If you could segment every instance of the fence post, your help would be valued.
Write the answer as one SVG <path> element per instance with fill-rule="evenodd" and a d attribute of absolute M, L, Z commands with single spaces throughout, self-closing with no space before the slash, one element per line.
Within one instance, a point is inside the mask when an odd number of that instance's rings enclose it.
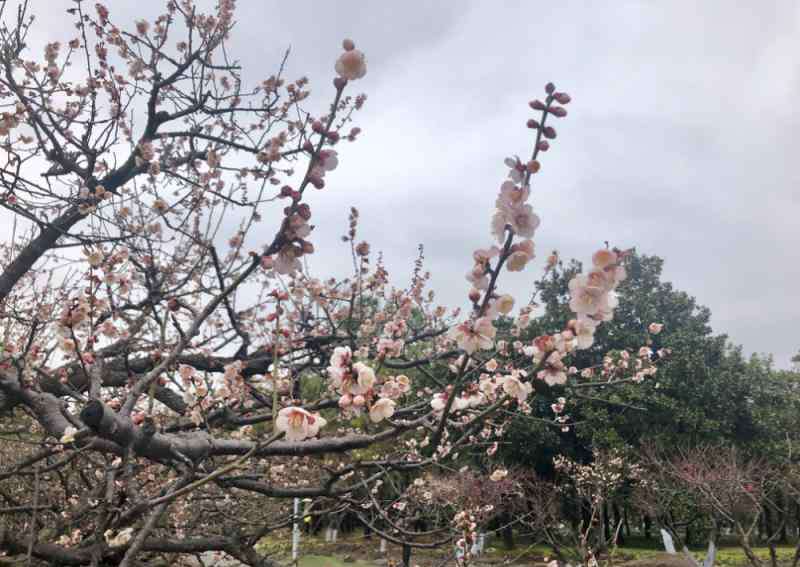
<path fill-rule="evenodd" d="M 292 561 L 294 565 L 297 565 L 299 556 L 300 528 L 300 498 L 294 498 L 293 509 L 293 522 L 292 545 Z"/>

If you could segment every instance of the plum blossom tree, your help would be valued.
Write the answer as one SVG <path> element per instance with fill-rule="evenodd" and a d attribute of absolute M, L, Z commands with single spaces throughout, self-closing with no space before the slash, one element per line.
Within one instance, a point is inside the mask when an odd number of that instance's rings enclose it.
<path fill-rule="evenodd" d="M 766 564 L 754 551 L 754 539 L 764 515 L 778 512 L 781 504 L 777 498 L 776 485 L 791 486 L 791 472 L 780 470 L 763 458 L 749 457 L 733 446 L 707 445 L 685 450 L 674 450 L 672 454 L 650 447 L 643 454 L 643 464 L 651 481 L 640 486 L 639 500 L 683 549 L 684 555 L 694 564 L 701 565 L 693 556 L 675 528 L 673 512 L 677 498 L 690 499 L 693 507 L 701 509 L 709 515 L 711 523 L 709 553 L 705 565 L 713 565 L 714 557 L 713 549 L 719 528 L 723 525 L 730 528 L 749 563 L 754 567 L 761 567 Z M 770 565 L 776 567 L 778 563 L 776 545 L 781 528 L 772 526 L 762 535 L 770 551 Z"/>
<path fill-rule="evenodd" d="M 382 260 L 372 261 L 370 244 L 357 241 L 358 211 L 352 208 L 347 236 L 354 275 L 344 279 L 317 279 L 310 270 L 313 191 L 328 190 L 340 157 L 335 148 L 361 137 L 352 120 L 367 98 L 351 92 L 353 83 L 366 77 L 366 56 L 348 39 L 336 61 L 330 105 L 318 113 L 306 108 L 309 80 L 284 78 L 283 67 L 249 86 L 225 46 L 234 25 L 235 0 L 222 0 L 207 14 L 191 0 L 168 0 L 163 15 L 125 27 L 106 6 L 78 1 L 67 13 L 75 22 L 75 37 L 48 43 L 39 54 L 28 44 L 35 21 L 27 4 L 0 3 L 0 202 L 14 231 L 0 247 L 0 309 L 2 313 L 0 408 L 15 427 L 5 430 L 0 474 L 1 552 L 67 565 L 133 565 L 139 556 L 169 556 L 171 561 L 209 551 L 225 553 L 251 566 L 277 563 L 257 546 L 266 535 L 292 524 L 292 498 L 310 498 L 309 517 L 355 509 L 364 523 L 407 545 L 422 545 L 413 530 L 392 523 L 385 504 L 371 490 L 394 473 L 436 469 L 471 447 L 492 454 L 511 414 L 527 411 L 537 383 L 564 385 L 594 380 L 569 364 L 573 353 L 592 344 L 594 329 L 613 315 L 616 285 L 625 278 L 625 250 L 603 249 L 594 254 L 592 269 L 570 283 L 575 318 L 564 328 L 529 342 L 497 339 L 497 319 L 512 312 L 515 298 L 498 291 L 500 275 L 524 270 L 535 256 L 533 238 L 540 221 L 528 202 L 532 179 L 557 132 L 547 121 L 566 116 L 570 96 L 547 84 L 544 99 L 531 101 L 533 148 L 530 159 L 511 158 L 489 226 L 495 243 L 473 254 L 467 314 L 435 304 L 421 258 L 407 287 L 392 287 Z M 473 529 L 475 509 L 452 510 L 443 539 L 455 542 Z M 532 308 L 523 306 L 515 323 L 518 332 L 529 324 Z M 554 423 L 565 427 L 564 400 L 555 405 Z M 606 385 L 624 377 L 608 372 L 602 380 Z"/>

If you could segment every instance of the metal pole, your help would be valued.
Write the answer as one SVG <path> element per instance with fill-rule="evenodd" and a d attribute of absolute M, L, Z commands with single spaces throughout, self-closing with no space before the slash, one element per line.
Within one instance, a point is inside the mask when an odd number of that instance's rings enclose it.
<path fill-rule="evenodd" d="M 292 546 L 292 562 L 297 565 L 299 554 L 300 530 L 300 498 L 294 498 L 293 513 L 293 523 Z"/>

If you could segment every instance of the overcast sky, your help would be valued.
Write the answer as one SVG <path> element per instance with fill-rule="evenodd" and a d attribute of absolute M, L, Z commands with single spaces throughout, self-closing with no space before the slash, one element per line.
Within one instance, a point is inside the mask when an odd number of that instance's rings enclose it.
<path fill-rule="evenodd" d="M 605 241 L 665 258 L 665 278 L 712 309 L 714 331 L 726 333 L 747 352 L 771 352 L 783 368 L 800 347 L 798 290 L 800 278 L 800 204 L 797 131 L 800 118 L 794 107 L 800 100 L 800 4 L 794 1 L 528 2 L 348 2 L 238 0 L 238 23 L 231 50 L 254 80 L 274 72 L 285 48 L 292 46 L 287 77 L 308 76 L 319 95 L 319 111 L 332 92 L 333 65 L 343 37 L 352 37 L 368 57 L 368 76 L 352 86 L 369 94 L 368 104 L 357 120 L 364 133 L 360 142 L 341 148 L 341 166 L 329 176 L 326 190 L 311 195 L 316 230 L 313 269 L 321 277 L 350 261 L 337 237 L 345 231 L 349 205 L 356 205 L 362 212 L 361 234 L 385 254 L 394 282 L 405 285 L 418 244 L 422 242 L 440 299 L 450 306 L 460 303 L 468 287 L 463 275 L 471 266 L 471 251 L 489 244 L 489 222 L 498 188 L 507 171 L 502 158 L 530 152 L 527 100 L 540 95 L 547 80 L 573 96 L 569 117 L 557 124 L 559 135 L 534 182 L 532 203 L 543 220 L 535 241 L 541 258 L 551 249 L 585 261 Z M 63 16 L 69 0 L 31 0 L 42 37 L 70 39 L 71 20 Z M 106 1 L 117 24 L 157 14 L 161 1 Z M 525 297 L 540 266 L 506 278 L 501 288 Z"/>

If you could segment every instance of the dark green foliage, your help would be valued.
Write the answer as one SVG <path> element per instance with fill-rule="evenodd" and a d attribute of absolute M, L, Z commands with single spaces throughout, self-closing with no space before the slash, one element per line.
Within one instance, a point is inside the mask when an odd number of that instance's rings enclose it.
<path fill-rule="evenodd" d="M 726 335 L 715 335 L 711 328 L 711 310 L 698 304 L 694 298 L 661 279 L 663 260 L 657 257 L 634 254 L 627 263 L 628 277 L 618 288 L 620 303 L 611 322 L 605 323 L 598 329 L 594 346 L 577 354 L 575 366 L 579 368 L 600 363 L 605 353 L 628 348 L 633 354 L 648 341 L 647 325 L 652 322 L 664 323 L 664 331 L 652 338 L 654 351 L 665 347 L 672 352 L 667 359 L 659 362 L 658 373 L 641 384 L 628 384 L 612 388 L 550 392 L 551 396 L 565 395 L 571 400 L 567 410 L 576 423 L 575 429 L 567 433 L 530 419 L 518 418 L 509 432 L 503 452 L 505 460 L 546 472 L 554 454 L 561 452 L 573 457 L 589 456 L 592 447 L 637 447 L 650 442 L 666 447 L 726 442 L 762 450 L 785 443 L 787 431 L 797 415 L 799 379 L 791 372 L 774 372 L 769 359 L 756 357 L 747 360 L 739 348 L 730 347 Z M 568 281 L 582 269 L 580 263 L 561 264 L 536 285 L 537 299 L 546 312 L 529 327 L 525 340 L 564 327 L 572 315 L 568 306 Z M 534 409 L 540 417 L 551 417 L 548 398 Z"/>

